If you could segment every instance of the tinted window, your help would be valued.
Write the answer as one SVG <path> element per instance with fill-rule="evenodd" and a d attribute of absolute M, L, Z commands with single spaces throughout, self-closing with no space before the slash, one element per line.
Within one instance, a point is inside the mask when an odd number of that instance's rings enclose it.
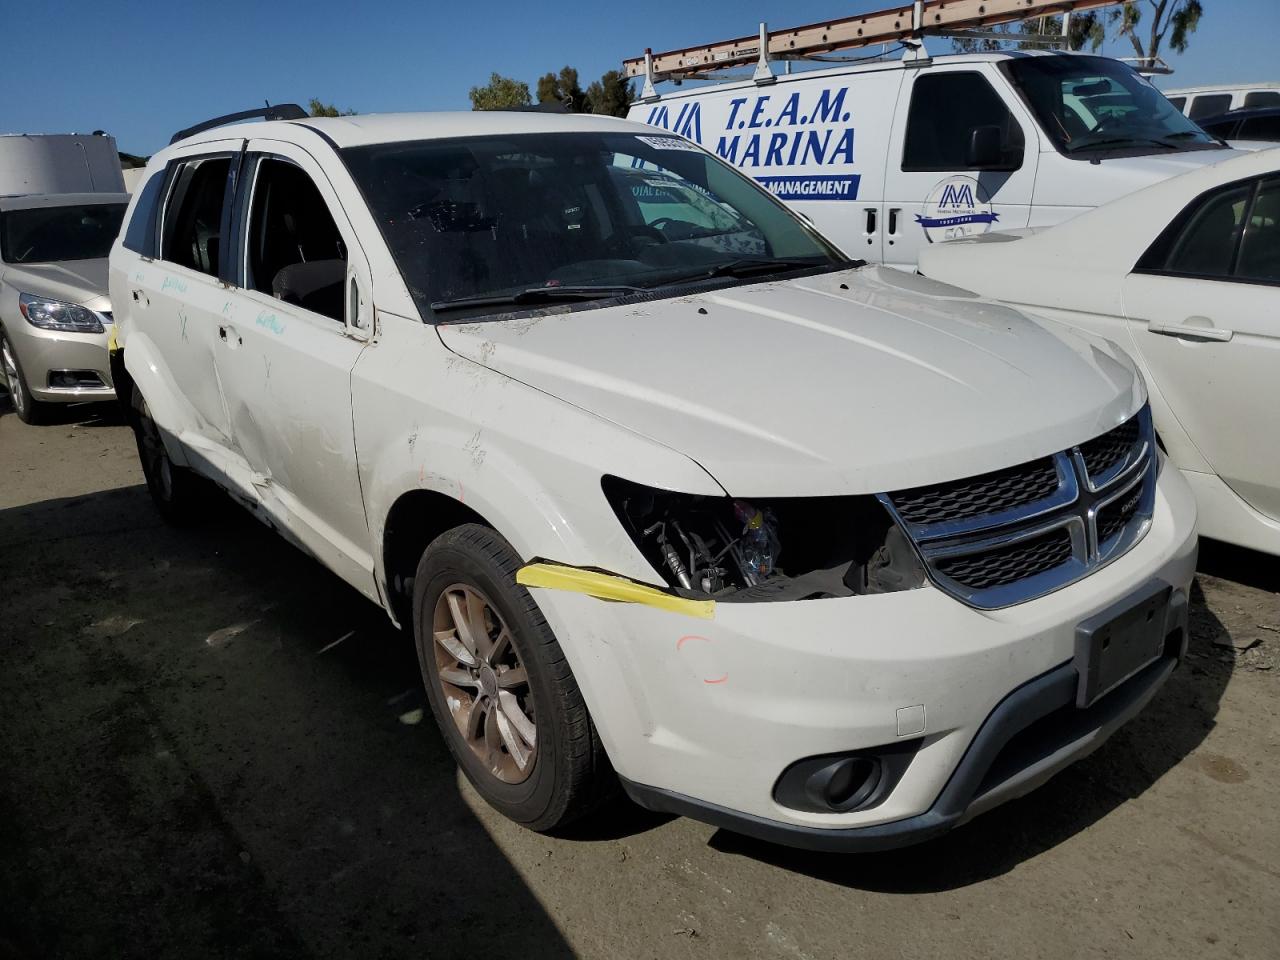
<path fill-rule="evenodd" d="M 1234 261 L 1245 215 L 1252 195 L 1252 185 L 1246 184 L 1225 188 L 1200 197 L 1190 205 L 1169 226 L 1138 263 L 1137 268 L 1146 271 L 1213 277 L 1229 276 Z"/>
<path fill-rule="evenodd" d="M 1245 228 L 1235 274 L 1241 278 L 1280 283 L 1280 179 L 1274 179 L 1261 184 L 1254 199 Z"/>
<path fill-rule="evenodd" d="M 1169 98 L 1169 101 L 1172 106 L 1179 111 L 1182 111 L 1186 102 L 1186 97 L 1179 96 Z"/>
<path fill-rule="evenodd" d="M 1270 116 L 1249 118 L 1243 121 L 1235 135 L 1237 139 L 1264 141 L 1280 141 L 1280 114 Z"/>
<path fill-rule="evenodd" d="M 1192 102 L 1189 115 L 1192 119 L 1215 116 L 1231 109 L 1231 94 L 1208 94 L 1195 97 Z"/>
<path fill-rule="evenodd" d="M 788 271 L 834 268 L 847 262 L 765 191 L 714 156 L 671 136 L 580 132 L 430 140 L 348 148 L 341 152 L 375 216 L 423 317 L 512 312 L 511 297 L 536 305 L 563 299 L 584 305 L 618 295 L 619 287 L 656 290 L 711 277 L 721 270 L 734 279 L 745 269 L 753 280 Z M 489 304 L 462 304 L 463 298 L 490 298 Z"/>
<path fill-rule="evenodd" d="M 1256 91 L 1246 94 L 1243 104 L 1244 108 L 1271 106 L 1280 106 L 1280 91 Z"/>
<path fill-rule="evenodd" d="M 1228 119 L 1209 123 L 1201 122 L 1200 125 L 1205 131 L 1217 137 L 1228 139 L 1232 138 L 1236 131 L 1237 120 L 1233 119 Z"/>
<path fill-rule="evenodd" d="M 245 286 L 342 322 L 344 318 L 343 287 L 346 277 L 346 250 L 338 230 L 316 185 L 305 171 L 288 161 L 264 157 L 258 163 L 247 230 Z"/>
<path fill-rule="evenodd" d="M 1122 153 L 1138 155 L 1221 147 L 1132 68 L 1109 58 L 1075 55 L 1058 55 L 1005 60 L 999 65 L 1029 105 L 1040 126 L 1063 154 L 1086 160 Z"/>
<path fill-rule="evenodd" d="M 122 241 L 124 247 L 147 257 L 155 257 L 155 230 L 157 210 L 165 178 L 163 172 L 157 172 L 147 180 L 139 196 Z"/>
<path fill-rule="evenodd" d="M 119 231 L 126 207 L 123 203 L 41 207 L 0 212 L 0 257 L 8 263 L 41 263 L 106 258 Z"/>
<path fill-rule="evenodd" d="M 183 162 L 177 166 L 164 216 L 162 256 L 165 260 L 214 276 L 219 273 L 220 238 L 230 161 L 229 157 L 210 157 Z"/>
<path fill-rule="evenodd" d="M 969 165 L 969 147 L 973 129 L 981 127 L 996 127 L 1000 132 L 1001 160 L 988 169 L 1015 169 L 1021 164 L 1024 142 L 1021 128 L 989 82 L 978 73 L 942 73 L 917 76 L 912 92 L 902 164 L 903 171 L 944 171 L 977 169 Z"/>

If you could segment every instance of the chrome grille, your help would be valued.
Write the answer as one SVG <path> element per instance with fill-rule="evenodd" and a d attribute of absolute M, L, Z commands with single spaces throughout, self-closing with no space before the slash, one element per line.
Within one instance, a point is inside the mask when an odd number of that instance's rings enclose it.
<path fill-rule="evenodd" d="M 885 494 L 880 498 L 912 538 L 935 584 L 972 606 L 989 610 L 1033 599 L 1071 583 L 1127 551 L 1146 533 L 1152 515 L 1158 462 L 1149 408 L 1145 407 L 1133 417 L 1097 438 L 1049 457 L 981 476 Z"/>
<path fill-rule="evenodd" d="M 1019 507 L 1041 500 L 1053 493 L 1059 485 L 1058 472 L 1051 458 L 1043 458 L 1022 465 L 951 483 L 914 488 L 893 494 L 894 504 L 903 519 L 920 524 L 928 524 L 965 519 Z"/>

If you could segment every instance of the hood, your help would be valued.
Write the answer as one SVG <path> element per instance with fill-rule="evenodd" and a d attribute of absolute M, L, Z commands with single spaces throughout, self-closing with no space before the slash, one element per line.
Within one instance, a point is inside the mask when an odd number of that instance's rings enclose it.
<path fill-rule="evenodd" d="M 5 264 L 6 282 L 21 292 L 83 305 L 95 310 L 110 310 L 108 295 L 108 259 L 99 259 L 30 264 Z"/>
<path fill-rule="evenodd" d="M 683 453 L 702 465 L 732 496 L 805 496 L 879 492 L 972 475 L 1039 457 L 1091 438 L 1120 422 L 1141 405 L 1145 392 L 1128 359 L 1102 342 L 1069 339 L 1009 308 L 976 299 L 963 291 L 887 268 L 866 268 L 797 280 L 755 284 L 680 298 L 516 319 L 439 326 L 439 335 L 450 350 Z M 625 462 L 608 467 L 625 478 Z"/>
<path fill-rule="evenodd" d="M 1087 190 L 1082 189 L 1080 178 L 1071 176 L 1043 176 L 1036 179 L 1034 204 L 1073 207 L 1095 207 L 1159 182 L 1240 156 L 1240 152 L 1232 149 L 1203 149 L 1167 154 L 1132 157 L 1105 158 L 1100 161 L 1097 175 L 1089 176 Z M 1070 160 L 1070 164 L 1087 164 L 1087 160 Z"/>

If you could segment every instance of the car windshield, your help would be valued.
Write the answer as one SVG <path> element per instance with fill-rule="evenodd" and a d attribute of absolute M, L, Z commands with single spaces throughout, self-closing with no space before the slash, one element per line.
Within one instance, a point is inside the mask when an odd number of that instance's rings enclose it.
<path fill-rule="evenodd" d="M 1155 88 L 1129 66 L 1104 57 L 1063 55 L 1055 56 L 1012 58 L 1001 65 L 1035 114 L 1040 124 L 1062 153 L 1085 158 L 1121 152 L 1132 155 L 1219 148 L 1221 144 L 1186 117 Z"/>
<path fill-rule="evenodd" d="M 801 220 L 736 170 L 682 139 L 654 134 L 574 132 L 431 140 L 346 148 L 342 153 L 378 221 L 401 272 L 425 319 L 447 321 L 514 310 L 507 304 L 594 303 L 615 297 L 643 296 L 692 281 L 731 282 L 852 265 Z"/>
<path fill-rule="evenodd" d="M 60 206 L 45 206 L 0 212 L 0 258 L 9 263 L 16 264 L 98 259 L 107 257 L 120 228 L 126 208 L 123 202 Z"/>

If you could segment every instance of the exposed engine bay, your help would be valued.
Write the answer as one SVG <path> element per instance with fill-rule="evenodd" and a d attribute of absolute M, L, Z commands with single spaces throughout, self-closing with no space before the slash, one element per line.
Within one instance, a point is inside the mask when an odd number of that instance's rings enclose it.
<path fill-rule="evenodd" d="M 882 505 L 872 497 L 834 497 L 747 499 L 690 495 L 657 490 L 612 477 L 605 477 L 604 491 L 637 546 L 677 595 L 695 598 L 713 598 L 719 601 L 799 600 L 892 592 L 921 586 L 926 574 L 914 550 Z"/>

